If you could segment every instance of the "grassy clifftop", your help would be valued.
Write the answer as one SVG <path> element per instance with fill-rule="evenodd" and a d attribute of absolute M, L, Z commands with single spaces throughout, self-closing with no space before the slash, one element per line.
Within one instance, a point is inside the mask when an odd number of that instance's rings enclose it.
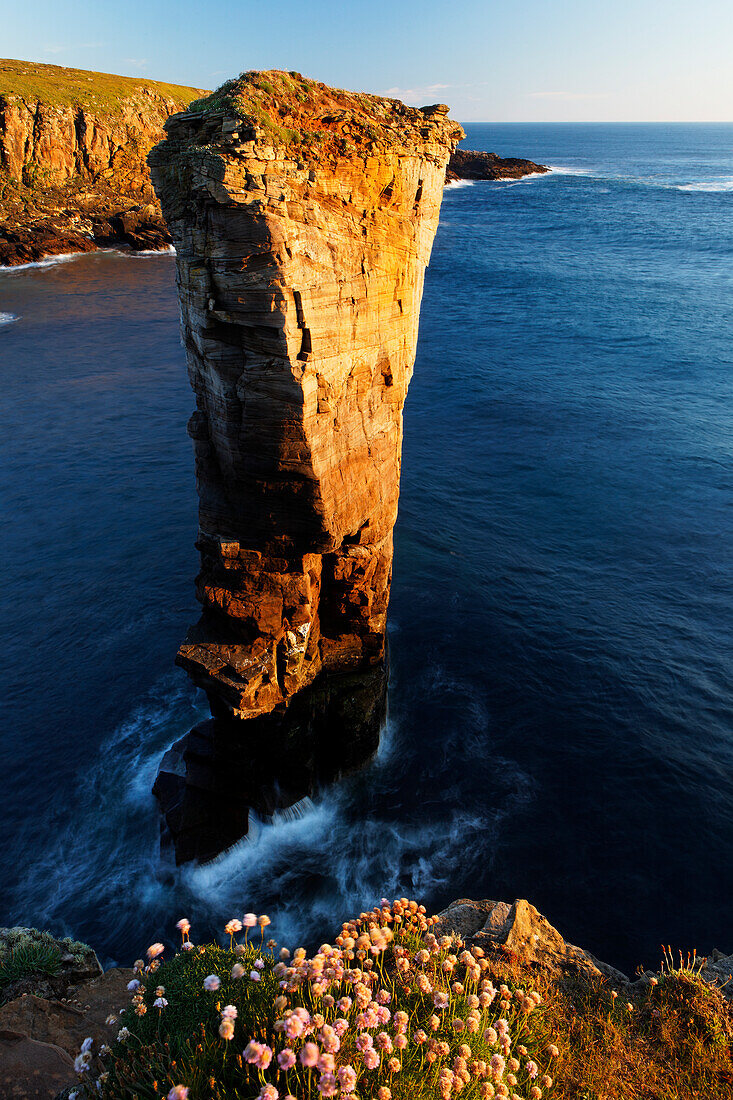
<path fill-rule="evenodd" d="M 203 94 L 205 90 L 141 78 L 135 78 L 12 59 L 0 59 L 0 98 L 39 101 L 52 106 L 64 107 L 75 106 L 115 113 L 120 111 L 120 101 L 140 95 L 156 94 L 186 105 Z"/>

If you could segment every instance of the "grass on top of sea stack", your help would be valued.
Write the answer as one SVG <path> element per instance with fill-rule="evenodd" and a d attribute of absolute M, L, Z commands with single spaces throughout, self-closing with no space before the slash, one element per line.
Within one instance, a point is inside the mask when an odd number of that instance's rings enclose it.
<path fill-rule="evenodd" d="M 212 93 L 189 104 L 188 111 L 206 116 L 223 112 L 242 121 L 256 140 L 283 147 L 296 146 L 302 151 L 307 148 L 309 159 L 357 152 L 373 155 L 400 147 L 414 152 L 430 139 L 430 121 L 438 121 L 441 131 L 451 135 L 455 144 L 465 135 L 457 123 L 445 117 L 446 108 L 435 110 L 416 109 L 392 98 L 334 88 L 296 72 L 251 70 L 227 81 Z"/>
<path fill-rule="evenodd" d="M 479 949 L 467 950 L 457 936 L 436 938 L 423 908 L 401 898 L 345 924 L 333 946 L 325 945 L 310 959 L 302 948 L 291 954 L 264 938 L 267 919 L 248 914 L 227 924 L 228 946 L 190 944 L 188 921 L 181 921 L 182 950 L 166 961 L 160 943 L 149 948 L 147 965 L 139 960 L 129 1008 L 108 1023 L 118 1038 L 96 1052 L 88 1039 L 76 1061 L 81 1083 L 69 1096 L 115 1100 L 314 1100 L 335 1096 L 353 1100 L 441 1100 L 501 1097 L 517 1100 L 727 1100 L 733 1099 L 733 1013 L 721 991 L 703 980 L 696 965 L 663 966 L 660 974 L 620 994 L 608 984 L 530 968 L 500 949 L 490 959 Z"/>

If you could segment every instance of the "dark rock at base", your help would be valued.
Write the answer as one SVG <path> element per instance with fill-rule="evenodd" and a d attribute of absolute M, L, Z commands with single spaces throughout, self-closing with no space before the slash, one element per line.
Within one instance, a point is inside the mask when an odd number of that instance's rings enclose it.
<path fill-rule="evenodd" d="M 292 699 L 289 706 L 250 719 L 234 719 L 211 698 L 215 717 L 196 726 L 164 755 L 153 789 L 164 818 L 162 845 L 174 848 L 176 863 L 211 860 L 248 834 L 250 809 L 262 820 L 286 811 L 324 785 L 363 766 L 375 753 L 386 714 L 387 673 L 383 664 L 364 671 L 343 674 L 325 673 Z"/>
<path fill-rule="evenodd" d="M 12 228 L 0 225 L 0 266 L 14 266 L 39 261 L 45 258 L 58 255 L 93 251 L 98 247 L 94 240 L 79 233 L 57 230 L 48 226 L 36 226 L 28 228 Z"/>
<path fill-rule="evenodd" d="M 66 217 L 58 216 L 51 220 L 39 220 L 24 226 L 0 222 L 0 266 L 17 266 L 57 255 L 90 252 L 99 248 L 122 247 L 138 251 L 167 249 L 171 244 L 171 238 L 157 209 L 149 204 L 115 212 L 89 213 L 82 218 L 72 211 Z"/>
<path fill-rule="evenodd" d="M 171 245 L 171 238 L 160 216 L 153 208 L 148 206 L 129 210 L 113 215 L 107 220 L 94 222 L 94 235 L 96 243 L 101 246 L 109 246 L 128 245 L 133 251 L 154 250 L 161 250 Z"/>
<path fill-rule="evenodd" d="M 480 180 L 518 179 L 531 174 L 550 172 L 547 166 L 519 158 L 503 158 L 493 153 L 461 149 L 456 149 L 451 155 L 446 172 L 446 184 L 460 179 Z"/>

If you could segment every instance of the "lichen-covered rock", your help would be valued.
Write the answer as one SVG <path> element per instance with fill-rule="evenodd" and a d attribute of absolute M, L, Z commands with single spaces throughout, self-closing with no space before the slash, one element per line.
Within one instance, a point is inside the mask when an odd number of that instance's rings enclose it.
<path fill-rule="evenodd" d="M 489 952 L 500 950 L 515 957 L 524 963 L 538 966 L 556 973 L 572 973 L 595 979 L 608 980 L 618 987 L 625 987 L 631 984 L 626 975 L 595 958 L 591 953 L 566 942 L 562 936 L 532 904 L 525 899 L 518 899 L 512 904 L 487 900 L 474 902 L 467 899 L 460 899 L 438 914 L 439 920 L 433 930 L 436 935 L 454 932 L 472 944 Z"/>
<path fill-rule="evenodd" d="M 167 139 L 150 154 L 151 175 L 176 247 L 183 342 L 197 408 L 188 427 L 194 442 L 199 498 L 201 571 L 196 589 L 204 612 L 179 651 L 179 662 L 208 694 L 215 714 L 249 718 L 279 708 L 324 670 L 356 670 L 382 661 L 400 476 L 402 409 L 413 368 L 424 274 L 438 220 L 446 162 L 462 131 L 441 105 L 415 110 L 395 100 L 334 90 L 293 73 L 248 73 L 166 123 Z"/>

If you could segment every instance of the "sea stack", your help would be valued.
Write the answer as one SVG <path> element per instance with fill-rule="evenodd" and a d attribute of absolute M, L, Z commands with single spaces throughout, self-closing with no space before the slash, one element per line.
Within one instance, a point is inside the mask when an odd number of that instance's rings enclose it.
<path fill-rule="evenodd" d="M 414 363 L 423 280 L 437 226 L 448 157 L 464 133 L 441 104 L 414 110 L 393 99 L 336 90 L 291 72 L 249 72 L 166 122 L 167 138 L 149 154 L 153 182 L 176 249 L 182 335 L 196 406 L 188 427 L 194 443 L 199 498 L 201 571 L 196 584 L 203 614 L 180 648 L 177 661 L 206 692 L 215 718 L 240 721 L 281 711 L 322 672 L 351 673 L 383 662 L 392 555 L 392 536 L 399 496 L 403 406 Z"/>

